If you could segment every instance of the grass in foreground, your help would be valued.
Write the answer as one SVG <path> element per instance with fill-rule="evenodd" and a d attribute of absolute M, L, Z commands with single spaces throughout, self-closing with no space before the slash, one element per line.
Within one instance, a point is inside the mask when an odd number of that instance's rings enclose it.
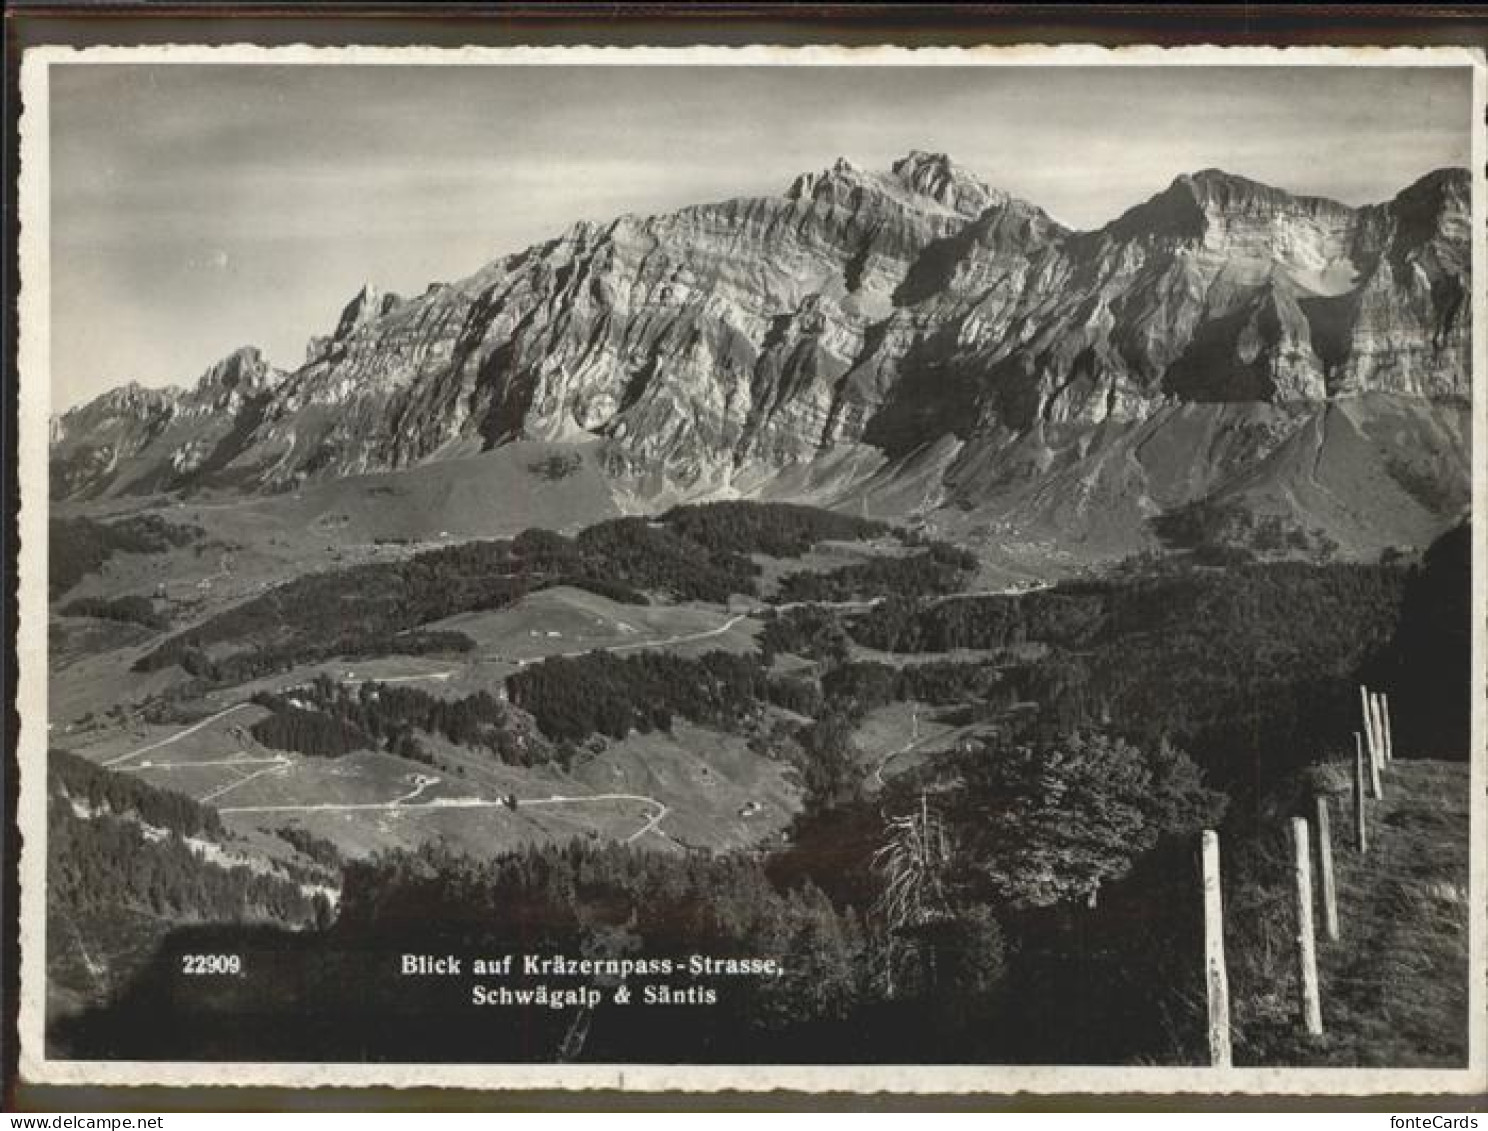
<path fill-rule="evenodd" d="M 1364 856 L 1355 851 L 1352 805 L 1344 776 L 1333 767 L 1322 776 L 1330 788 L 1340 933 L 1337 944 L 1323 938 L 1320 894 L 1318 898 L 1318 957 L 1324 1034 L 1317 1039 L 1303 1036 L 1298 1025 L 1289 890 L 1282 884 L 1243 894 L 1269 922 L 1267 929 L 1243 928 L 1247 940 L 1236 955 L 1237 1022 L 1246 1017 L 1236 1049 L 1237 1063 L 1385 1067 L 1465 1067 L 1468 1039 L 1469 825 L 1469 767 L 1465 762 L 1395 761 L 1384 775 L 1384 799 L 1367 802 L 1369 845 Z"/>

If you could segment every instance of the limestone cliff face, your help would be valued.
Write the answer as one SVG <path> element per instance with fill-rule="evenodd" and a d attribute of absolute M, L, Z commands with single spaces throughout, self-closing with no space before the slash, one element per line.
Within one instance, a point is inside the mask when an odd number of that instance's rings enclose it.
<path fill-rule="evenodd" d="M 198 474 L 229 458 L 236 449 L 234 438 L 285 376 L 269 365 L 255 347 L 243 347 L 210 367 L 193 388 L 146 388 L 131 382 L 51 421 L 50 490 L 54 497 L 101 494 L 112 489 L 165 490 L 188 485 Z"/>
<path fill-rule="evenodd" d="M 1376 389 L 1429 398 L 1468 392 L 1469 180 L 1462 170 L 1434 172 L 1386 203 L 1356 210 L 1210 170 L 1184 177 L 1097 232 L 1069 232 L 1038 208 L 985 185 L 943 155 L 914 152 L 880 172 L 843 162 L 797 178 L 782 195 L 702 205 L 662 216 L 576 224 L 556 238 L 495 262 L 470 277 L 407 299 L 364 288 L 293 374 L 271 374 L 254 352 L 233 355 L 189 393 L 118 390 L 60 419 L 54 438 L 54 489 L 63 494 L 212 484 L 275 490 L 309 478 L 396 467 L 520 437 L 554 440 L 603 438 L 606 466 L 623 481 L 695 492 L 729 489 L 837 449 L 865 446 L 895 458 L 940 440 L 1140 419 L 1177 402 L 1308 402 Z"/>

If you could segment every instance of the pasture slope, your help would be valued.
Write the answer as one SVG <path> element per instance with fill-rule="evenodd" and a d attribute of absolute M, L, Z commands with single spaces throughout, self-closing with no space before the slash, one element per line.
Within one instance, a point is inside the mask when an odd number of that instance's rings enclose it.
<path fill-rule="evenodd" d="M 1391 762 L 1384 773 L 1384 799 L 1371 803 L 1370 846 L 1363 856 L 1335 843 L 1340 927 L 1340 944 L 1320 949 L 1320 980 L 1324 995 L 1326 1035 L 1303 1053 L 1300 1061 L 1332 1065 L 1461 1067 L 1466 1062 L 1469 1018 L 1466 984 L 1471 907 L 1469 899 L 1469 763 L 1402 759 Z M 1345 812 L 1340 795 L 1334 812 Z"/>

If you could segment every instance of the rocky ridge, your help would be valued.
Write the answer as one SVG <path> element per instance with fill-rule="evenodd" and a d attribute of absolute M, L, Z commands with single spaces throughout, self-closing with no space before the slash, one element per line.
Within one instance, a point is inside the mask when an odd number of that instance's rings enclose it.
<path fill-rule="evenodd" d="M 399 468 L 520 439 L 601 443 L 603 464 L 621 489 L 640 499 L 745 491 L 793 469 L 855 452 L 859 467 L 889 468 L 938 443 L 976 450 L 982 463 L 1050 428 L 1134 427 L 1177 405 L 1260 405 L 1300 411 L 1355 394 L 1386 393 L 1436 404 L 1469 394 L 1469 177 L 1463 169 L 1434 171 L 1386 202 L 1361 208 L 1293 194 L 1213 169 L 1186 175 L 1097 231 L 1071 232 L 1036 206 L 989 187 L 942 154 L 912 152 L 885 170 L 865 170 L 845 160 L 795 179 L 782 195 L 703 204 L 666 215 L 587 223 L 412 299 L 363 288 L 293 373 L 275 372 L 250 348 L 223 360 L 191 391 L 124 388 L 68 413 L 53 424 L 53 494 L 64 496 L 212 487 L 273 492 L 315 478 Z"/>

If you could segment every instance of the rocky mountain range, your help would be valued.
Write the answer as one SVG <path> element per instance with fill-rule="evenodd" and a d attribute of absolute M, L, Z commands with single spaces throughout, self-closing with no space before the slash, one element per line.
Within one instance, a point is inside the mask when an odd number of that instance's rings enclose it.
<path fill-rule="evenodd" d="M 666 215 L 577 223 L 558 236 L 411 298 L 363 288 L 293 372 L 276 371 L 251 347 L 218 362 L 192 390 L 120 388 L 53 420 L 51 486 L 55 498 L 212 489 L 271 493 L 323 478 L 418 466 L 523 439 L 593 444 L 617 494 L 636 506 L 721 493 L 765 493 L 839 503 L 896 481 L 916 484 L 902 510 L 948 507 L 1060 525 L 1107 494 L 1137 519 L 1228 493 L 1287 500 L 1266 466 L 1291 467 L 1308 443 L 1314 482 L 1344 423 L 1400 492 L 1382 501 L 1437 514 L 1466 500 L 1466 400 L 1470 391 L 1470 178 L 1464 169 L 1433 171 L 1386 202 L 1359 208 L 1287 192 L 1213 169 L 1186 175 L 1097 231 L 1070 231 L 1034 205 L 990 187 L 943 155 L 914 151 L 883 171 L 846 162 L 796 178 L 781 195 L 703 204 Z"/>

